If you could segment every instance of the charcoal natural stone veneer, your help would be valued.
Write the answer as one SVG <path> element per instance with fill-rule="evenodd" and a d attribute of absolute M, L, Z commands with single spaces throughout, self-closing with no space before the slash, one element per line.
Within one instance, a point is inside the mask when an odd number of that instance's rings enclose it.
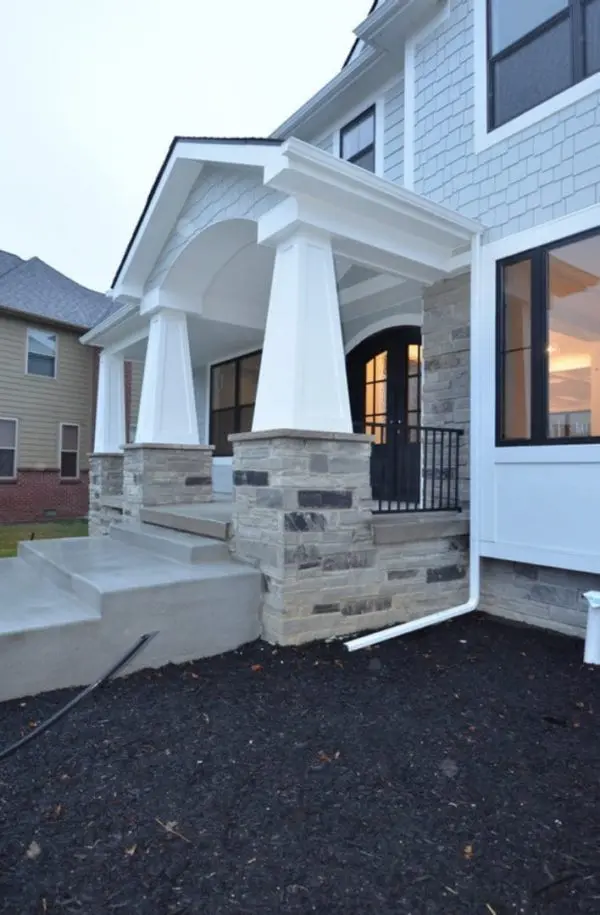
<path fill-rule="evenodd" d="M 445 534 L 433 539 L 426 526 L 414 524 L 414 533 L 399 544 L 375 546 L 373 534 L 374 517 L 371 511 L 370 465 L 371 441 L 367 436 L 285 431 L 232 435 L 234 458 L 233 549 L 238 558 L 259 566 L 265 577 L 263 628 L 267 640 L 285 645 L 384 627 L 458 604 L 466 598 L 464 577 L 447 570 L 468 564 L 456 551 L 457 532 L 450 522 L 444 525 Z"/>
<path fill-rule="evenodd" d="M 108 535 L 111 524 L 121 518 L 121 512 L 116 506 L 123 493 L 124 454 L 120 453 L 90 454 L 90 464 L 88 530 L 91 537 Z"/>
<path fill-rule="evenodd" d="M 148 444 L 132 444 L 125 447 L 123 479 L 124 513 L 126 517 L 137 518 L 141 508 L 172 504 L 195 504 L 210 501 L 212 497 L 212 466 L 213 448 L 208 446 L 163 445 Z"/>

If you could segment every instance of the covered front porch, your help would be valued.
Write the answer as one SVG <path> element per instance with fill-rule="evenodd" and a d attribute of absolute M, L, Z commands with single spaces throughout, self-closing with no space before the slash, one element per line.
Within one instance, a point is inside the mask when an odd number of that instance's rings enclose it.
<path fill-rule="evenodd" d="M 376 511 L 391 512 L 457 510 L 465 497 L 465 422 L 457 421 L 457 402 L 466 421 L 469 295 L 466 268 L 475 224 L 308 145 L 292 140 L 284 144 L 240 145 L 181 144 L 173 150 L 169 176 L 117 276 L 114 293 L 126 303 L 114 320 L 90 333 L 86 341 L 101 346 L 95 453 L 119 455 L 128 439 L 125 428 L 123 366 L 125 359 L 144 362 L 143 381 L 133 446 L 211 448 L 211 493 L 234 494 L 232 434 L 281 430 L 368 435 L 372 438 L 370 492 L 364 496 Z M 461 302 L 439 305 L 439 292 L 460 287 Z M 160 250 L 159 227 L 168 205 L 170 227 Z M 444 357 L 460 370 L 448 378 Z M 195 501 L 198 494 L 190 487 L 179 496 Z M 179 210 L 170 198 L 175 194 L 183 198 Z M 184 199 L 184 177 L 192 188 Z"/>

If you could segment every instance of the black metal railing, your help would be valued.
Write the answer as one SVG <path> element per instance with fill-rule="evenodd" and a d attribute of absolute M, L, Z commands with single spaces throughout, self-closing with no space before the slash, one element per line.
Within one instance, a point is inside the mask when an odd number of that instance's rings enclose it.
<path fill-rule="evenodd" d="M 372 497 L 376 504 L 373 510 L 378 513 L 402 513 L 460 511 L 460 451 L 463 434 L 462 429 L 387 423 L 367 422 L 355 427 L 355 431 L 372 435 L 374 439 L 371 458 L 371 475 Z"/>

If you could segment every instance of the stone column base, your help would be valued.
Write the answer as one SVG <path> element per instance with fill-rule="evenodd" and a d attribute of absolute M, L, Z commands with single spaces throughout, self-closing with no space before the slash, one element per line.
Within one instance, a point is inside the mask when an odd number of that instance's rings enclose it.
<path fill-rule="evenodd" d="M 88 526 L 89 536 L 102 536 L 107 534 L 112 523 L 121 516 L 116 506 L 123 493 L 124 456 L 122 452 L 116 453 L 96 453 L 89 456 L 90 465 L 89 488 L 89 501 Z"/>
<path fill-rule="evenodd" d="M 143 444 L 127 445 L 125 450 L 123 490 L 124 494 L 123 516 L 138 518 L 141 508 L 172 504 L 194 504 L 212 501 L 212 472 L 213 446 L 193 445 Z"/>

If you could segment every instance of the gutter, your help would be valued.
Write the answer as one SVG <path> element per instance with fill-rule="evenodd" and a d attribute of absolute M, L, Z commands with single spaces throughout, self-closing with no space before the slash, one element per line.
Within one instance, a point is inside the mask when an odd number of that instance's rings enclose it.
<path fill-rule="evenodd" d="M 92 328 L 79 339 L 82 344 L 93 344 L 95 338 L 101 334 L 115 326 L 127 317 L 131 313 L 137 310 L 139 306 L 136 304 L 127 304 L 115 312 L 111 313 L 108 317 Z"/>
<path fill-rule="evenodd" d="M 479 548 L 481 520 L 479 492 L 481 471 L 480 452 L 483 414 L 477 381 L 481 377 L 480 368 L 482 361 L 479 327 L 481 310 L 480 295 L 481 271 L 481 236 L 479 232 L 472 240 L 470 316 L 471 330 L 470 375 L 470 409 L 471 413 L 470 436 L 470 483 L 469 488 L 471 515 L 470 520 L 469 559 L 469 594 L 467 602 L 403 624 L 395 626 L 354 639 L 345 643 L 348 651 L 354 651 L 442 623 L 473 612 L 478 608 L 480 600 L 480 575 L 481 557 Z"/>

